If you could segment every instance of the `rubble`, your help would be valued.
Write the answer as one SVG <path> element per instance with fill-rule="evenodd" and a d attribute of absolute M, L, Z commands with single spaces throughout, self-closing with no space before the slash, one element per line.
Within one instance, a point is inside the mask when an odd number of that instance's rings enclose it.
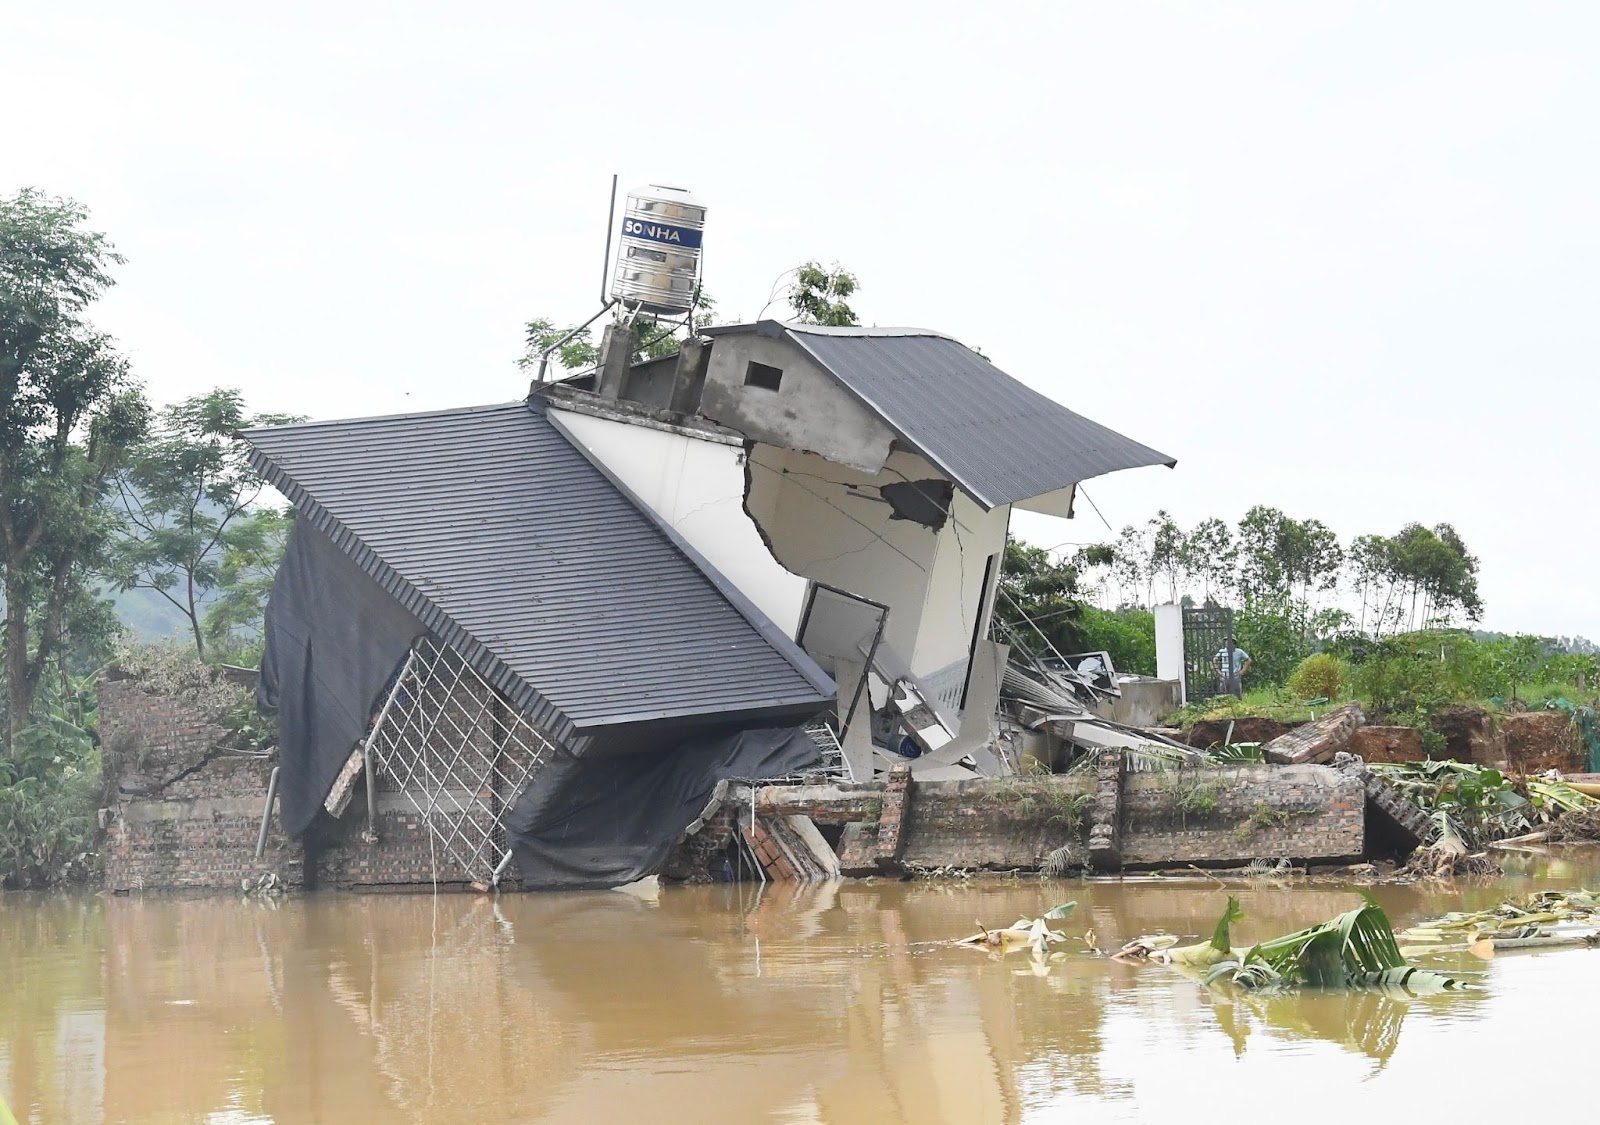
<path fill-rule="evenodd" d="M 1262 749 L 1267 761 L 1279 764 L 1318 764 L 1330 761 L 1335 754 L 1345 749 L 1357 729 L 1363 725 L 1365 718 L 1358 703 L 1350 703 L 1331 711 L 1320 718 L 1297 728 L 1267 743 Z"/>

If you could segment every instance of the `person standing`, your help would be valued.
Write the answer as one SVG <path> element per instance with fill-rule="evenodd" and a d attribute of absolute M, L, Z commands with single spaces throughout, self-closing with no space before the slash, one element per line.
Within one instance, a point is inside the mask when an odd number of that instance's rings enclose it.
<path fill-rule="evenodd" d="M 1253 662 L 1247 651 L 1237 645 L 1235 637 L 1230 634 L 1224 647 L 1217 652 L 1213 659 L 1213 664 L 1222 682 L 1222 689 L 1224 693 L 1242 697 L 1242 678 Z"/>

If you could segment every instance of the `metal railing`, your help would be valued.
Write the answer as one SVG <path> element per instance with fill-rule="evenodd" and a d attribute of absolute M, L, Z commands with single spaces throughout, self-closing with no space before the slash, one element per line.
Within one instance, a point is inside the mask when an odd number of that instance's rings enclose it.
<path fill-rule="evenodd" d="M 503 819 L 536 773 L 557 749 L 554 741 L 507 701 L 452 649 L 429 637 L 416 643 L 385 700 L 366 744 L 377 776 L 390 782 L 424 819 L 436 845 L 474 880 L 496 885 L 513 858 Z"/>

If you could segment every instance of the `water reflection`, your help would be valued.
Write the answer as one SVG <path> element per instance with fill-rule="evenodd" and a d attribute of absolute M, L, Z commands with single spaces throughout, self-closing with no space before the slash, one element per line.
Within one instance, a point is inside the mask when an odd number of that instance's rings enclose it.
<path fill-rule="evenodd" d="M 1481 993 L 1408 1002 L 1374 994 L 1254 997 L 1217 995 L 1163 968 L 1110 964 L 1078 942 L 1041 973 L 1024 956 L 995 961 L 978 952 L 932 944 L 1077 898 L 1080 910 L 1063 925 L 1076 939 L 1092 928 L 1104 948 L 1142 932 L 1209 934 L 1224 894 L 1209 882 L 1045 885 L 1029 881 L 957 885 L 855 884 L 822 888 L 700 888 L 667 892 L 652 900 L 617 893 L 517 897 L 305 896 L 275 904 L 231 899 L 0 898 L 0 956 L 17 970 L 0 993 L 0 1087 L 22 1121 L 610 1120 L 626 1104 L 661 1122 L 1019 1122 L 1069 1106 L 1146 1118 L 1161 1109 L 1191 1069 L 1231 1062 L 1265 1084 L 1291 1088 L 1327 1050 L 1361 1062 L 1366 1074 L 1426 1088 L 1433 1067 L 1410 1062 L 1434 1054 L 1444 1031 L 1471 1023 L 1492 1039 L 1491 1011 L 1513 1001 L 1499 978 L 1519 980 L 1519 990 L 1600 986 L 1600 959 L 1578 954 L 1493 962 Z M 1241 943 L 1300 927 L 1354 906 L 1351 889 L 1297 884 L 1246 889 Z M 1400 924 L 1449 908 L 1479 908 L 1548 881 L 1539 873 L 1455 889 L 1379 888 L 1379 898 Z M 1600 861 L 1566 861 L 1570 883 L 1600 884 Z"/>

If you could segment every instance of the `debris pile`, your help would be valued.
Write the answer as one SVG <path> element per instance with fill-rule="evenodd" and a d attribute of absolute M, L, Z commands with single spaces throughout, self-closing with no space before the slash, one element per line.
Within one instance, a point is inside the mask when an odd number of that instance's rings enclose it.
<path fill-rule="evenodd" d="M 1419 847 L 1411 855 L 1404 866 L 1397 871 L 1397 877 L 1404 879 L 1445 879 L 1457 876 L 1497 876 L 1505 874 L 1503 868 L 1485 853 L 1472 854 L 1438 847 Z"/>
<path fill-rule="evenodd" d="M 1552 823 L 1548 831 L 1548 837 L 1551 842 L 1591 842 L 1600 841 L 1600 801 L 1593 806 L 1568 812 Z"/>
<path fill-rule="evenodd" d="M 1496 769 L 1452 760 L 1437 760 L 1420 762 L 1371 764 L 1366 768 L 1420 808 L 1435 824 L 1431 847 L 1456 854 L 1468 854 L 1495 842 L 1524 836 L 1567 814 L 1600 808 L 1600 802 L 1571 787 L 1555 772 L 1536 777 L 1513 778 Z"/>
<path fill-rule="evenodd" d="M 1492 956 L 1496 950 L 1532 949 L 1561 946 L 1600 946 L 1600 895 L 1587 890 L 1538 892 L 1520 903 L 1506 903 L 1489 910 L 1451 913 L 1408 929 L 1398 936 L 1404 952 L 1410 955 L 1467 952 L 1480 957 Z"/>

